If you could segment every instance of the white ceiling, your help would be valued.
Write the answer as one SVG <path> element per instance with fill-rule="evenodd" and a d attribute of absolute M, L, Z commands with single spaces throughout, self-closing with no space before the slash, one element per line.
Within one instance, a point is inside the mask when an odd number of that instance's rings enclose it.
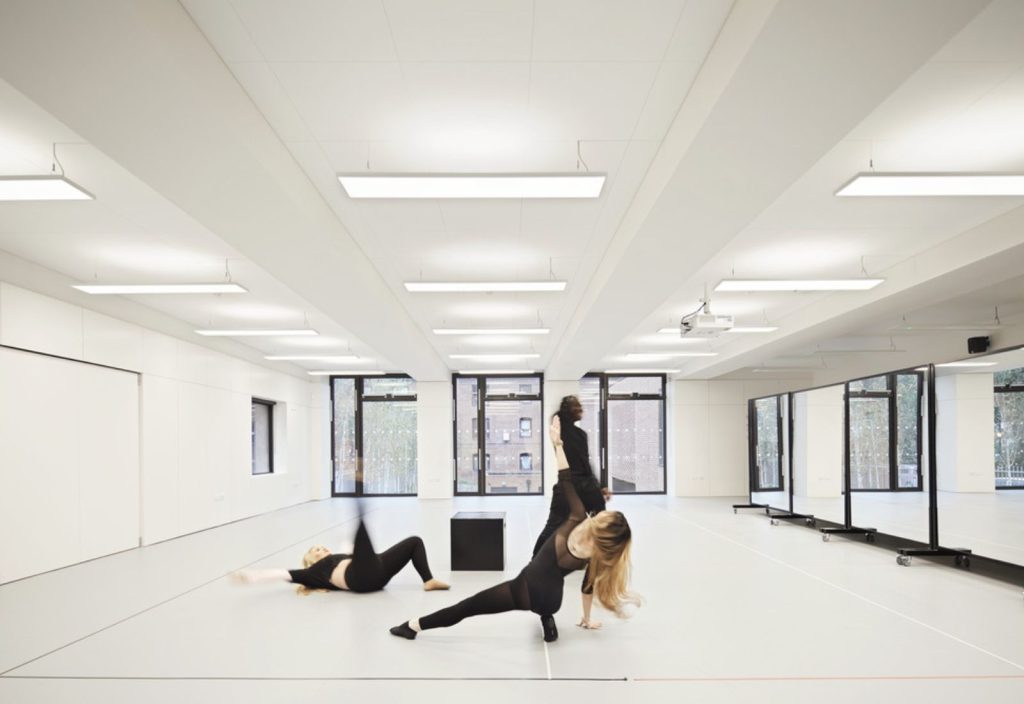
<path fill-rule="evenodd" d="M 53 141 L 68 175 L 98 196 L 94 203 L 0 204 L 0 249 L 79 281 L 221 281 L 225 262 L 251 295 L 134 299 L 193 326 L 314 326 L 324 335 L 312 341 L 258 340 L 244 343 L 266 355 L 312 348 L 361 356 L 354 368 L 398 370 L 425 380 L 488 364 L 449 359 L 451 354 L 529 352 L 542 355 L 521 365 L 571 379 L 591 369 L 671 367 L 690 377 L 740 376 L 757 366 L 883 366 L 930 350 L 899 321 L 933 320 L 937 301 L 946 324 L 978 324 L 979 309 L 1001 300 L 1008 326 L 1024 312 L 1016 272 L 1024 269 L 1024 198 L 838 199 L 832 193 L 860 170 L 1024 171 L 1024 5 L 1013 0 L 909 0 L 902 2 L 667 0 L 625 3 L 602 0 L 405 0 L 361 1 L 189 0 L 128 6 L 115 0 L 68 6 L 55 0 L 10 0 L 0 10 L 0 173 L 48 173 Z M 592 201 L 352 201 L 335 178 L 346 172 L 568 172 L 587 169 L 609 174 L 602 197 Z M 713 294 L 713 309 L 747 325 L 778 325 L 778 332 L 695 343 L 656 333 L 696 307 L 706 287 L 728 277 L 860 276 L 863 272 L 887 278 L 875 291 L 845 294 Z M 401 283 L 414 280 L 550 279 L 568 280 L 564 294 L 409 295 Z M 542 327 L 552 328 L 547 337 L 435 337 L 432 327 Z M 710 348 L 718 357 L 653 363 L 626 361 L 626 353 Z M 959 330 L 928 330 L 950 343 Z"/>

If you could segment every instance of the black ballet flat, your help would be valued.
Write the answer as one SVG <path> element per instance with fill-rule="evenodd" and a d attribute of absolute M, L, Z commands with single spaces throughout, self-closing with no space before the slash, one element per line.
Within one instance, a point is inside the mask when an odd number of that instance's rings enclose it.
<path fill-rule="evenodd" d="M 393 635 L 411 640 L 415 639 L 417 635 L 417 632 L 411 628 L 407 622 L 403 622 L 403 623 L 390 629 L 389 632 Z"/>
<path fill-rule="evenodd" d="M 558 630 L 553 615 L 545 615 L 540 617 L 543 630 L 543 640 L 546 642 L 555 642 L 558 638 Z"/>

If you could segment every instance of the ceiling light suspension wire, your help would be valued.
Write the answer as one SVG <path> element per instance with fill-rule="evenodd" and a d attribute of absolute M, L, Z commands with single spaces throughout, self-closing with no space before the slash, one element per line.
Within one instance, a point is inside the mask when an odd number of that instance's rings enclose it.
<path fill-rule="evenodd" d="M 589 172 L 591 170 L 582 156 L 581 149 L 581 140 L 578 139 L 576 144 L 577 148 L 577 171 L 579 171 L 581 162 L 586 172 Z"/>
<path fill-rule="evenodd" d="M 53 164 L 51 166 L 51 171 L 55 173 L 58 165 L 60 169 L 60 174 L 63 179 L 65 176 L 65 172 L 64 168 L 59 159 L 57 155 L 57 144 L 55 141 L 52 145 Z"/>

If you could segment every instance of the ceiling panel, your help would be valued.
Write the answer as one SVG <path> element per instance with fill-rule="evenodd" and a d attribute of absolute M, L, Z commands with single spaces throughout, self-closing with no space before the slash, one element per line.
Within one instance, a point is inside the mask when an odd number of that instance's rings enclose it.
<path fill-rule="evenodd" d="M 730 13 L 734 4 L 733 0 L 687 0 L 664 58 L 664 61 L 702 64 L 707 54 L 711 49 Z"/>
<path fill-rule="evenodd" d="M 537 61 L 661 61 L 664 55 L 686 0 L 635 0 L 625 3 L 614 0 L 537 0 L 533 44 L 533 59 Z"/>
<path fill-rule="evenodd" d="M 383 0 L 401 61 L 528 61 L 530 57 L 533 9 L 531 3 L 520 0 L 433 0 L 426 2 L 419 0 Z"/>
<path fill-rule="evenodd" d="M 284 3 L 277 0 L 231 0 L 232 5 L 257 46 L 264 60 L 272 62 L 349 61 L 392 61 L 397 59 L 385 12 L 380 2 L 363 0 L 290 0 Z"/>

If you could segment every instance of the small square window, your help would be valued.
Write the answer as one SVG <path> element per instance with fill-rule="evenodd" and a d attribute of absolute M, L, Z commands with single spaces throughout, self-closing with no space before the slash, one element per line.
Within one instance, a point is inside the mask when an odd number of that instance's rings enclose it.
<path fill-rule="evenodd" d="M 532 454 L 523 452 L 519 456 L 519 462 L 520 470 L 526 472 L 531 472 L 533 468 L 532 459 Z"/>
<path fill-rule="evenodd" d="M 531 418 L 525 417 L 519 418 L 519 434 L 521 438 L 528 438 L 532 436 L 532 422 Z"/>

